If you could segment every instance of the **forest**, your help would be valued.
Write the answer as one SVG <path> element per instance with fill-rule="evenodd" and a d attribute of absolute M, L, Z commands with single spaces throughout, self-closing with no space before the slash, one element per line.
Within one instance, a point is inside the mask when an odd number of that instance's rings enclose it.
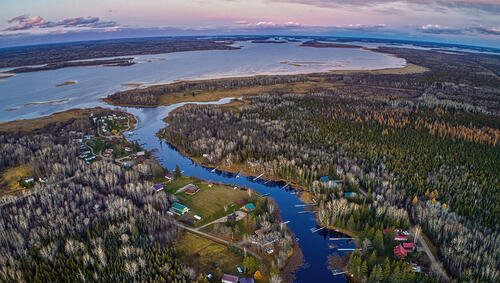
<path fill-rule="evenodd" d="M 136 55 L 157 54 L 186 51 L 201 50 L 212 50 L 235 49 L 236 47 L 229 46 L 234 42 L 228 39 L 222 42 L 217 39 L 202 39 L 191 37 L 178 38 L 164 37 L 162 38 L 145 38 L 125 39 L 105 40 L 81 42 L 62 43 L 38 45 L 4 48 L 0 50 L 0 68 L 47 64 L 77 60 Z"/>
<path fill-rule="evenodd" d="M 22 195 L 4 197 L 0 205 L 0 254 L 0 282 L 73 282 L 96 281 L 105 282 L 128 281 L 191 282 L 199 277 L 194 269 L 184 265 L 179 261 L 175 250 L 170 244 L 176 235 L 177 229 L 172 220 L 166 213 L 172 200 L 167 194 L 153 194 L 151 179 L 157 171 L 163 176 L 163 168 L 154 160 L 147 160 L 142 164 L 126 170 L 111 162 L 103 160 L 88 164 L 77 157 L 79 148 L 70 137 L 72 131 L 80 131 L 85 134 L 93 134 L 92 120 L 87 117 L 64 123 L 51 124 L 34 133 L 3 134 L 0 138 L 1 169 L 28 163 L 33 166 L 32 177 L 50 176 L 45 183 L 37 183 Z M 200 282 L 206 280 L 201 277 Z"/>
<path fill-rule="evenodd" d="M 354 95 L 339 94 L 335 92 L 320 92 L 306 94 L 264 95 L 247 98 L 243 107 L 189 105 L 173 113 L 168 118 L 169 126 L 158 134 L 189 156 L 198 158 L 209 152 L 209 164 L 229 166 L 252 163 L 254 172 L 265 172 L 274 177 L 291 181 L 312 191 L 322 189 L 318 184 L 319 177 L 324 175 L 344 177 L 371 193 L 373 199 L 379 198 L 387 205 L 405 209 L 413 223 L 420 224 L 438 248 L 440 257 L 452 275 L 458 277 L 466 273 L 485 281 L 495 282 L 500 276 L 497 264 L 500 254 L 499 238 L 500 197 L 498 193 L 500 165 L 500 151 L 497 145 L 499 134 L 498 118 L 493 115 L 483 114 L 448 105 L 444 107 L 431 107 L 425 104 L 404 104 Z M 326 194 L 333 201 L 340 197 L 342 192 Z M 331 215 L 332 211 L 325 210 L 319 215 Z M 338 205 L 331 206 L 338 210 Z"/>

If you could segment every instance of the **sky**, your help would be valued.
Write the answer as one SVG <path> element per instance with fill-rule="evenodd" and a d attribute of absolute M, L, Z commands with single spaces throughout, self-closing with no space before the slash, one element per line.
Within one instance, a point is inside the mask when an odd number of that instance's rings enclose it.
<path fill-rule="evenodd" d="M 351 37 L 385 38 L 456 43 L 500 48 L 500 0 L 134 0 L 0 0 L 0 47 L 31 44 L 98 39 L 157 36 L 200 35 L 267 35 L 317 35 Z"/>

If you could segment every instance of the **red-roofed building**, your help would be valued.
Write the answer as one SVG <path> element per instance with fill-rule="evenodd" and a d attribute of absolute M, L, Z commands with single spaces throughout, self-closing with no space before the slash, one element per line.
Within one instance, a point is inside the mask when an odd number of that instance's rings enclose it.
<path fill-rule="evenodd" d="M 395 240 L 398 241 L 407 241 L 408 239 L 408 237 L 407 236 L 395 235 Z"/>
<path fill-rule="evenodd" d="M 400 245 L 395 246 L 393 250 L 394 257 L 402 259 L 406 258 L 407 252 L 404 247 L 400 244 Z"/>
<path fill-rule="evenodd" d="M 402 246 L 403 244 L 403 248 L 409 252 L 412 252 L 413 251 L 415 247 L 414 248 L 414 243 L 403 243 Z"/>

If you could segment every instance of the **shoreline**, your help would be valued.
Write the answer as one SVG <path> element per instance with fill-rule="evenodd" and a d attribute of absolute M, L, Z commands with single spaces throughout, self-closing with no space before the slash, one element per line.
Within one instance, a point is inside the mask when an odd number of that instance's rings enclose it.
<path fill-rule="evenodd" d="M 113 96 L 123 91 L 119 91 L 100 99 L 108 104 L 113 106 L 151 108 L 162 106 L 167 106 L 183 102 L 205 102 L 227 97 L 232 97 L 239 98 L 264 92 L 268 92 L 282 88 L 291 88 L 290 92 L 305 92 L 319 82 L 318 79 L 330 87 L 335 87 L 335 83 L 324 82 L 325 76 L 332 75 L 341 75 L 360 74 L 364 73 L 376 75 L 394 75 L 417 74 L 424 73 L 430 71 L 428 68 L 407 62 L 403 67 L 393 67 L 370 70 L 332 70 L 324 72 L 320 72 L 301 74 L 296 74 L 276 75 L 276 77 L 299 76 L 305 80 L 287 83 L 279 83 L 267 85 L 256 85 L 244 86 L 231 89 L 220 88 L 213 90 L 204 90 L 196 89 L 194 85 L 199 84 L 225 82 L 255 78 L 268 78 L 273 76 L 270 75 L 238 76 L 206 79 L 190 80 L 183 80 L 165 84 L 161 84 L 132 88 L 124 91 L 131 93 L 142 90 L 156 90 L 160 88 L 171 87 L 181 87 L 185 86 L 186 88 L 178 91 L 166 92 L 157 96 L 155 104 L 131 104 L 119 101 L 119 98 L 115 100 Z M 194 95 L 187 96 L 184 92 L 189 90 L 190 86 Z M 402 58 L 392 54 L 382 53 L 398 58 Z"/>

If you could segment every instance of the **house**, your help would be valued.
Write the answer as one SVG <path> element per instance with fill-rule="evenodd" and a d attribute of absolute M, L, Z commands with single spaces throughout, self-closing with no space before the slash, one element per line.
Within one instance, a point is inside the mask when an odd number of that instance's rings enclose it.
<path fill-rule="evenodd" d="M 239 281 L 241 283 L 253 283 L 255 282 L 253 278 L 240 278 Z"/>
<path fill-rule="evenodd" d="M 34 182 L 34 178 L 26 178 L 23 180 L 27 183 L 33 183 Z"/>
<path fill-rule="evenodd" d="M 193 195 L 197 193 L 200 190 L 198 186 L 190 184 L 192 185 L 190 186 L 186 189 L 185 193 L 189 195 Z"/>
<path fill-rule="evenodd" d="M 190 209 L 186 206 L 176 202 L 174 202 L 171 207 L 171 211 L 176 214 L 179 215 L 184 215 L 188 213 L 189 213 Z"/>
<path fill-rule="evenodd" d="M 239 266 L 237 266 L 237 269 L 239 273 L 243 273 L 243 269 Z"/>
<path fill-rule="evenodd" d="M 198 220 L 201 220 L 202 219 L 201 216 L 197 215 L 194 215 L 194 218 Z"/>
<path fill-rule="evenodd" d="M 395 235 L 395 240 L 398 241 L 407 241 L 408 239 L 408 237 L 407 236 Z"/>
<path fill-rule="evenodd" d="M 177 194 L 183 192 L 185 192 L 191 195 L 197 193 L 199 189 L 200 188 L 193 184 L 189 184 L 179 189 L 175 192 Z"/>
<path fill-rule="evenodd" d="M 143 151 L 139 151 L 139 153 L 138 151 L 136 155 L 139 156 L 144 156 L 145 154 L 145 152 Z"/>
<path fill-rule="evenodd" d="M 329 182 L 329 177 L 327 176 L 321 176 L 320 178 L 320 182 L 325 183 Z"/>
<path fill-rule="evenodd" d="M 398 258 L 403 259 L 406 257 L 407 252 L 401 244 L 396 246 L 395 246 L 393 250 L 394 257 Z"/>
<path fill-rule="evenodd" d="M 345 192 L 344 195 L 346 197 L 353 197 L 357 196 L 357 192 Z"/>
<path fill-rule="evenodd" d="M 412 252 L 414 249 L 415 248 L 414 243 L 402 243 L 403 247 L 408 252 Z"/>
<path fill-rule="evenodd" d="M 222 282 L 225 283 L 237 283 L 239 278 L 236 276 L 228 274 L 224 274 L 221 279 Z"/>
<path fill-rule="evenodd" d="M 245 205 L 242 207 L 242 211 L 243 210 L 247 212 L 249 212 L 255 210 L 255 207 L 253 203 L 249 203 Z"/>
<path fill-rule="evenodd" d="M 164 185 L 162 184 L 155 184 L 152 186 L 153 190 L 157 192 L 162 190 L 164 189 Z"/>
<path fill-rule="evenodd" d="M 166 175 L 165 173 L 165 178 L 170 181 L 173 180 L 173 175 L 169 173 L 167 173 Z"/>

